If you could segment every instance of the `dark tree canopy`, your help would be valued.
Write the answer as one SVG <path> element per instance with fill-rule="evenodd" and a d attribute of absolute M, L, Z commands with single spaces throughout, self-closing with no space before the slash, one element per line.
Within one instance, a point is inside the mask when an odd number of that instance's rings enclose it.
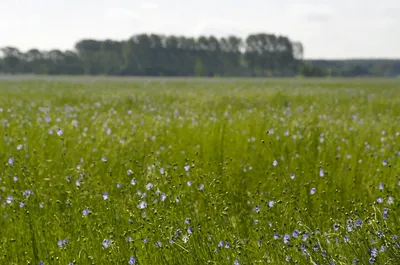
<path fill-rule="evenodd" d="M 195 38 L 180 36 L 168 36 L 153 34 L 141 34 L 133 36 L 125 41 L 84 39 L 75 44 L 74 50 L 61 51 L 59 50 L 43 51 L 32 49 L 24 53 L 13 47 L 5 47 L 1 49 L 0 66 L 0 73 L 8 73 L 12 74 L 21 73 L 58 75 L 62 74 L 77 75 L 136 75 L 159 76 L 294 76 L 298 75 L 309 76 L 396 76 L 400 74 L 400 62 L 395 60 L 333 61 L 316 60 L 312 61 L 304 61 L 304 46 L 299 42 L 291 41 L 288 37 L 262 33 L 250 34 L 245 40 L 235 36 L 229 36 L 219 39 L 213 36 L 202 36 Z"/>

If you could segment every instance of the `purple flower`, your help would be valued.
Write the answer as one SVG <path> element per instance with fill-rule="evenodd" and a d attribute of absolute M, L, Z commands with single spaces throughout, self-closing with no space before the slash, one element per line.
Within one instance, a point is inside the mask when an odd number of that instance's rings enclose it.
<path fill-rule="evenodd" d="M 333 228 L 335 231 L 339 230 L 339 225 L 337 224 L 335 224 L 334 223 Z"/>
<path fill-rule="evenodd" d="M 90 212 L 91 211 L 87 208 L 82 211 L 83 216 L 87 216 Z"/>
<path fill-rule="evenodd" d="M 153 188 L 153 184 L 152 183 L 148 183 L 146 186 L 146 189 L 149 190 L 152 188 Z"/>
<path fill-rule="evenodd" d="M 218 247 L 223 247 L 224 245 L 224 241 L 220 241 L 218 244 Z"/>
<path fill-rule="evenodd" d="M 11 196 L 8 196 L 6 199 L 7 204 L 11 204 L 14 200 L 15 199 Z"/>
<path fill-rule="evenodd" d="M 283 238 L 285 244 L 288 244 L 290 239 L 290 235 L 289 234 L 285 234 L 285 236 Z"/>
<path fill-rule="evenodd" d="M 275 159 L 273 162 L 273 165 L 274 167 L 278 165 L 278 163 Z"/>
<path fill-rule="evenodd" d="M 136 258 L 133 256 L 131 256 L 128 263 L 130 265 L 132 265 L 136 264 Z"/>
<path fill-rule="evenodd" d="M 165 193 L 162 193 L 161 195 L 161 199 L 160 197 L 161 201 L 165 201 L 166 197 L 167 197 Z"/>
<path fill-rule="evenodd" d="M 379 204 L 383 202 L 383 198 L 378 198 L 377 201 Z"/>
<path fill-rule="evenodd" d="M 60 240 L 59 240 L 57 244 L 58 244 L 59 247 L 62 247 L 68 243 L 69 239 L 67 237 L 66 239 Z"/>
<path fill-rule="evenodd" d="M 295 178 L 295 174 L 291 173 L 290 176 L 291 179 L 293 180 Z"/>
<path fill-rule="evenodd" d="M 155 243 L 155 246 L 158 247 L 162 247 L 162 242 L 159 241 Z"/>
<path fill-rule="evenodd" d="M 186 218 L 184 222 L 186 223 L 184 224 L 189 224 L 190 222 L 190 218 Z"/>
<path fill-rule="evenodd" d="M 33 192 L 29 190 L 25 190 L 23 193 L 24 196 L 29 196 L 33 194 Z"/>
<path fill-rule="evenodd" d="M 107 200 L 109 196 L 108 192 L 104 192 L 103 195 L 102 195 L 104 200 Z"/>
<path fill-rule="evenodd" d="M 138 208 L 143 209 L 147 207 L 147 202 L 143 201 L 141 201 L 138 206 Z"/>
<path fill-rule="evenodd" d="M 316 193 L 316 188 L 313 188 L 310 190 L 310 194 L 313 195 Z"/>
<path fill-rule="evenodd" d="M 279 234 L 277 233 L 275 233 L 273 237 L 275 241 L 276 240 L 279 238 Z"/>
<path fill-rule="evenodd" d="M 377 257 L 378 251 L 376 248 L 373 248 L 371 251 L 371 256 L 373 257 Z"/>
<path fill-rule="evenodd" d="M 357 227 L 361 226 L 363 221 L 361 220 L 363 219 L 357 219 L 355 223 L 356 227 Z"/>
<path fill-rule="evenodd" d="M 319 172 L 319 176 L 322 177 L 324 177 L 324 169 L 320 168 Z"/>
<path fill-rule="evenodd" d="M 204 189 L 204 184 L 200 184 L 199 188 L 197 189 L 201 191 Z"/>
<path fill-rule="evenodd" d="M 298 237 L 300 233 L 299 230 L 295 229 L 293 233 L 293 237 L 296 238 Z"/>
<path fill-rule="evenodd" d="M 384 186 L 381 182 L 379 185 L 379 189 L 382 190 L 384 189 Z"/>
<path fill-rule="evenodd" d="M 105 248 L 111 247 L 110 246 L 112 243 L 112 241 L 108 239 L 104 239 L 102 243 L 102 246 Z"/>
<path fill-rule="evenodd" d="M 273 207 L 275 202 L 272 200 L 268 202 L 268 205 L 271 209 Z"/>

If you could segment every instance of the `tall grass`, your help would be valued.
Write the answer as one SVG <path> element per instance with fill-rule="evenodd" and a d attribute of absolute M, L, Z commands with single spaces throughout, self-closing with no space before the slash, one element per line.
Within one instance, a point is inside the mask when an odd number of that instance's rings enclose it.
<path fill-rule="evenodd" d="M 399 228 L 400 170 L 400 82 L 376 80 L 245 80 L 209 82 L 198 80 L 154 80 L 127 81 L 0 81 L 0 264 L 287 264 L 400 264 Z"/>

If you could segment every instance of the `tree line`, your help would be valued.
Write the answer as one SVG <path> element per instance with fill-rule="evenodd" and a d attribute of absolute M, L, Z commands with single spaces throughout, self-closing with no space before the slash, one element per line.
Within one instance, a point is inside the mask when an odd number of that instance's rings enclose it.
<path fill-rule="evenodd" d="M 0 64 L 0 72 L 11 73 L 98 75 L 138 75 L 161 76 L 293 76 L 299 71 L 303 50 L 301 43 L 291 41 L 288 37 L 262 33 L 249 35 L 245 40 L 235 36 L 220 38 L 202 36 L 198 38 L 192 38 L 180 36 L 166 36 L 154 34 L 142 34 L 133 36 L 126 41 L 84 39 L 76 43 L 74 50 L 61 51 L 59 50 L 43 51 L 32 49 L 24 53 L 20 51 L 15 47 L 2 47 L 2 56 Z"/>
<path fill-rule="evenodd" d="M 159 76 L 294 76 L 298 75 L 309 76 L 395 76 L 400 74 L 400 61 L 345 61 L 303 60 L 304 49 L 302 44 L 291 40 L 285 36 L 278 36 L 273 34 L 259 33 L 250 35 L 244 39 L 234 36 L 219 38 L 212 36 L 203 36 L 196 38 L 180 36 L 168 36 L 153 34 L 140 34 L 123 41 L 83 39 L 77 42 L 73 50 L 62 51 L 58 50 L 42 51 L 34 48 L 24 53 L 15 47 L 5 47 L 1 49 L 0 64 L 0 73 L 16 74 L 20 73 L 29 74 L 70 75 L 113 75 L 127 76 L 136 75 Z"/>

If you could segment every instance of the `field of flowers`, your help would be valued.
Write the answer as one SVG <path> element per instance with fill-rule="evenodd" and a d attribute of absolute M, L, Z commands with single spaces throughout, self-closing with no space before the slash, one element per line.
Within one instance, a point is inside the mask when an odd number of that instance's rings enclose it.
<path fill-rule="evenodd" d="M 86 80 L 2 80 L 0 84 L 0 264 L 83 264 L 321 264 L 400 264 L 400 81 L 392 80 L 224 80 L 220 81 L 188 79 Z"/>

